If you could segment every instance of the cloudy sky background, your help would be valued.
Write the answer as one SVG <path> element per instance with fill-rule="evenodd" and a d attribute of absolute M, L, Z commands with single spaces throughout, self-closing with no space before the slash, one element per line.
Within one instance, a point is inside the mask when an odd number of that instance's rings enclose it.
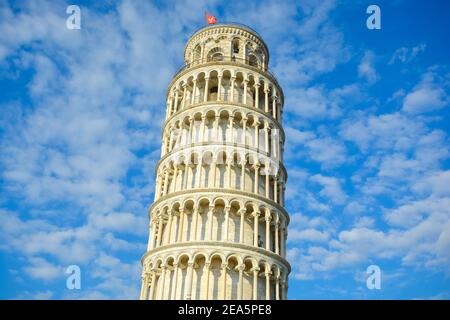
<path fill-rule="evenodd" d="M 359 298 L 450 299 L 450 169 L 449 132 L 450 54 L 448 38 L 450 4 L 443 1 L 377 1 L 382 13 L 382 30 L 367 30 L 366 25 L 368 1 L 305 0 L 301 1 L 104 1 L 98 2 L 0 1 L 0 298 L 54 299 L 91 298 L 138 298 L 140 287 L 140 258 L 145 251 L 148 234 L 147 210 L 153 199 L 155 162 L 159 159 L 160 135 L 165 109 L 164 94 L 170 79 L 182 64 L 184 44 L 191 34 L 203 25 L 204 10 L 215 13 L 219 22 L 234 21 L 249 25 L 262 35 L 271 50 L 270 68 L 276 74 L 285 94 L 284 126 L 287 135 L 285 159 L 289 175 L 287 190 L 287 208 L 291 216 L 288 241 L 288 257 L 293 268 L 289 284 L 289 298 Z M 79 264 L 82 274 L 82 290 L 66 290 L 66 266 Z M 377 264 L 382 269 L 382 290 L 366 289 L 366 267 Z M 81 30 L 67 30 L 66 9 L 70 3 L 81 6 Z"/>

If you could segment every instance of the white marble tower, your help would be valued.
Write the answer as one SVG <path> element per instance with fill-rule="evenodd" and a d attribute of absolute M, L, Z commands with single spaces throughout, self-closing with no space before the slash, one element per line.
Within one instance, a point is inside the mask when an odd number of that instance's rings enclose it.
<path fill-rule="evenodd" d="M 269 51 L 262 38 L 249 27 L 231 23 L 203 27 L 188 40 L 184 53 L 185 66 L 174 75 L 167 91 L 166 119 L 163 125 L 161 158 L 156 167 L 157 176 L 154 202 L 149 210 L 150 233 L 147 251 L 141 260 L 143 265 L 141 299 L 287 299 L 287 280 L 291 265 L 285 260 L 288 214 L 284 208 L 284 191 L 287 174 L 283 164 L 284 132 L 282 128 L 283 92 L 276 79 L 268 70 Z"/>

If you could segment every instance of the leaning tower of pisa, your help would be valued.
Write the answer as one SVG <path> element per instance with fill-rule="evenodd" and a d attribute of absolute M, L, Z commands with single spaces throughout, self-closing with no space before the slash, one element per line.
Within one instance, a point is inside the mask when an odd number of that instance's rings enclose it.
<path fill-rule="evenodd" d="M 185 64 L 174 76 L 167 91 L 166 119 L 163 125 L 161 156 L 156 168 L 155 200 L 149 210 L 150 225 L 148 247 L 142 259 L 142 288 L 140 298 L 145 300 L 176 299 L 287 299 L 287 280 L 291 265 L 285 260 L 288 216 L 284 208 L 284 191 L 287 174 L 283 165 L 284 132 L 281 124 L 283 108 L 283 92 L 274 75 L 268 71 L 269 54 L 268 47 L 258 33 L 246 26 L 229 23 L 205 27 L 193 34 L 188 41 L 184 53 Z"/>

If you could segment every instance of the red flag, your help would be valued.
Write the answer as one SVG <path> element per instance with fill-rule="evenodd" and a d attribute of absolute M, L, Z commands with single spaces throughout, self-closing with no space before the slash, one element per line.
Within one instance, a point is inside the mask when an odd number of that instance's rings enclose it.
<path fill-rule="evenodd" d="M 206 20 L 208 24 L 216 24 L 217 20 L 215 16 L 211 15 L 206 15 Z"/>

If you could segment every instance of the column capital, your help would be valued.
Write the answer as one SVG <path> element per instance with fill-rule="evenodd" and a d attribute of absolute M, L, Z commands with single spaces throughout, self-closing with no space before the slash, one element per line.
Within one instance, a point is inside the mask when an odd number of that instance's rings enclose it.
<path fill-rule="evenodd" d="M 246 213 L 246 209 L 239 209 L 238 211 L 239 215 L 245 214 Z"/>
<path fill-rule="evenodd" d="M 254 216 L 255 218 L 260 216 L 261 212 L 259 210 L 252 213 L 253 218 Z"/>
<path fill-rule="evenodd" d="M 221 269 L 227 269 L 228 268 L 228 264 L 226 263 L 222 263 L 221 265 Z"/>
<path fill-rule="evenodd" d="M 258 82 L 255 82 L 254 85 L 255 88 L 258 88 L 262 85 Z"/>
<path fill-rule="evenodd" d="M 254 267 L 250 269 L 251 271 L 256 272 L 254 271 L 259 272 L 260 270 L 260 268 L 258 267 Z"/>

